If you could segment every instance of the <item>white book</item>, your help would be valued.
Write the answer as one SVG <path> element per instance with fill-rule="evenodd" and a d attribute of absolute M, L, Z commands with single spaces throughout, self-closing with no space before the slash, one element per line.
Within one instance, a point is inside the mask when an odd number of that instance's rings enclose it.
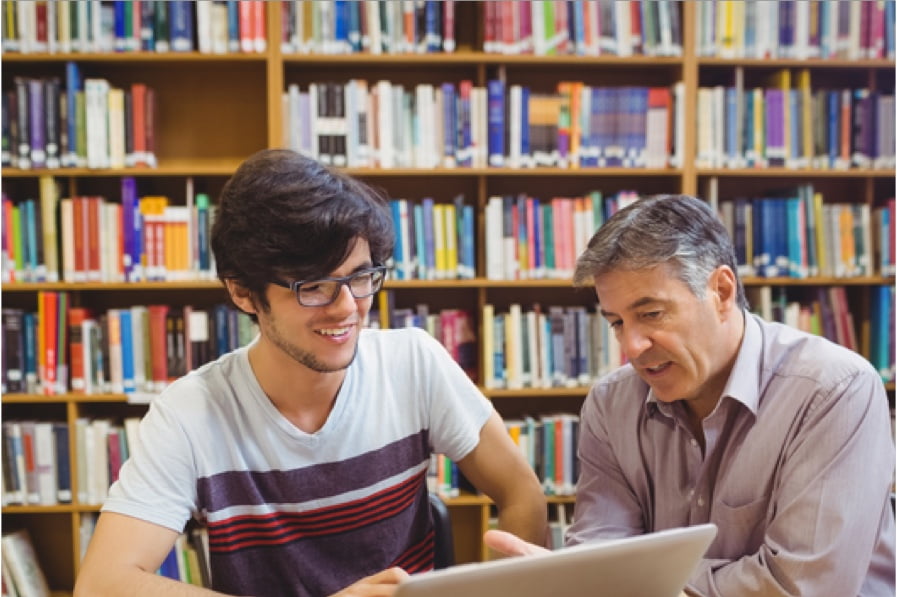
<path fill-rule="evenodd" d="M 508 120 L 509 136 L 508 159 L 507 166 L 511 168 L 520 168 L 522 164 L 522 88 L 520 85 L 511 85 L 509 89 L 509 113 Z"/>
<path fill-rule="evenodd" d="M 4 535 L 0 541 L 2 545 L 2 557 L 17 592 L 20 597 L 49 597 L 50 593 L 48 585 L 35 551 L 29 532 L 23 529 Z"/>
<path fill-rule="evenodd" d="M 152 391 L 148 384 L 146 367 L 147 329 L 143 322 L 148 319 L 148 310 L 146 306 L 142 305 L 135 305 L 130 308 L 131 313 L 133 369 L 134 375 L 134 384 L 137 392 L 145 392 Z"/>
<path fill-rule="evenodd" d="M 109 146 L 109 168 L 125 168 L 125 130 L 126 126 L 125 117 L 125 109 L 124 90 L 117 88 L 112 88 L 108 90 L 108 124 Z"/>
<path fill-rule="evenodd" d="M 195 7 L 197 47 L 199 53 L 208 54 L 213 52 L 213 6 L 211 0 L 195 0 Z"/>
<path fill-rule="evenodd" d="M 88 462 L 89 504 L 100 504 L 107 498 L 110 481 L 108 447 L 108 439 L 111 423 L 109 419 L 99 418 L 91 422 L 88 429 Z"/>
<path fill-rule="evenodd" d="M 228 52 L 228 25 L 227 4 L 220 2 L 214 2 L 211 8 L 211 52 L 215 54 L 224 54 Z"/>
<path fill-rule="evenodd" d="M 379 145 L 378 149 L 379 157 L 379 167 L 384 168 L 394 168 L 396 163 L 395 156 L 393 132 L 394 128 L 393 117 L 394 105 L 392 84 L 385 80 L 381 80 L 376 83 L 378 97 L 377 106 L 378 133 Z"/>
<path fill-rule="evenodd" d="M 505 339 L 506 355 L 507 385 L 508 389 L 523 389 L 522 352 L 523 348 L 521 343 L 522 335 L 521 331 L 522 321 L 521 305 L 515 303 L 510 305 L 509 310 L 505 318 Z"/>
<path fill-rule="evenodd" d="M 91 498 L 89 481 L 90 475 L 89 469 L 91 460 L 89 457 L 89 452 L 92 448 L 93 442 L 89 419 L 82 417 L 78 417 L 75 422 L 75 451 L 77 463 L 77 489 L 78 501 L 83 504 L 94 503 Z"/>
<path fill-rule="evenodd" d="M 485 214 L 486 276 L 487 280 L 504 280 L 503 213 L 503 201 L 501 196 L 492 196 L 488 199 Z"/>
<path fill-rule="evenodd" d="M 84 82 L 84 89 L 86 109 L 85 114 L 85 122 L 87 142 L 87 167 L 95 169 L 109 168 L 108 125 L 108 105 L 109 83 L 105 79 L 87 78 Z"/>
<path fill-rule="evenodd" d="M 542 372 L 540 368 L 541 363 L 539 347 L 539 335 L 537 314 L 531 310 L 525 313 L 525 323 L 527 331 L 527 346 L 522 348 L 527 351 L 528 359 L 529 369 L 525 374 L 525 378 L 529 387 L 539 387 L 542 376 Z"/>
<path fill-rule="evenodd" d="M 37 504 L 42 505 L 53 505 L 57 503 L 57 471 L 55 441 L 52 424 L 49 422 L 39 421 L 34 423 L 34 454 L 38 497 Z"/>

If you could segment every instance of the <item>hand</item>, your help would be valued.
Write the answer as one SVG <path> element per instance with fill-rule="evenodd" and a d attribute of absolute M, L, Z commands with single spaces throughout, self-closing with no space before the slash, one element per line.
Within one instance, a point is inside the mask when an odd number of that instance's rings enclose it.
<path fill-rule="evenodd" d="M 409 576 L 404 570 L 398 567 L 393 567 L 364 578 L 363 578 L 333 595 L 332 597 L 390 597 L 395 591 L 398 584 L 403 580 Z"/>
<path fill-rule="evenodd" d="M 494 530 L 488 530 L 484 535 L 484 543 L 489 547 L 500 553 L 508 556 L 539 555 L 544 555 L 551 552 L 549 549 L 527 542 L 512 534 L 504 531 Z"/>

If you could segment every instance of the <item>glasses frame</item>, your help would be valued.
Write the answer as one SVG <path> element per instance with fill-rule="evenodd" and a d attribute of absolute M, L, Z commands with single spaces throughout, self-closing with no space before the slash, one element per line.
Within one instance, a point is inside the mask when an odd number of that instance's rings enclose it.
<path fill-rule="evenodd" d="M 299 280 L 290 282 L 280 279 L 274 279 L 271 283 L 284 288 L 291 290 L 295 296 L 299 305 L 305 307 L 321 307 L 328 306 L 337 300 L 343 286 L 347 286 L 354 299 L 362 299 L 371 297 L 381 289 L 387 277 L 388 268 L 384 265 L 376 265 L 368 268 L 365 268 L 343 277 L 330 277 L 313 279 Z M 329 301 L 320 304 L 310 305 L 303 303 L 300 297 L 300 290 L 302 285 L 307 284 L 322 283 L 324 282 L 337 282 L 335 290 Z M 360 296 L 356 295 L 350 284 L 352 280 L 363 275 L 381 273 L 379 285 L 371 293 Z"/>

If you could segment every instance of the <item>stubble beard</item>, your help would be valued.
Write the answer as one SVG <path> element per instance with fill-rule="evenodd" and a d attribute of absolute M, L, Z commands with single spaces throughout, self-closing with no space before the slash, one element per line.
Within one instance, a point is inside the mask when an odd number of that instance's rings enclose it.
<path fill-rule="evenodd" d="M 354 361 L 358 348 L 358 344 L 356 339 L 351 357 L 345 363 L 336 365 L 328 364 L 322 361 L 313 353 L 291 344 L 277 334 L 271 334 L 271 339 L 275 346 L 276 346 L 298 363 L 318 373 L 330 373 L 345 370 Z"/>

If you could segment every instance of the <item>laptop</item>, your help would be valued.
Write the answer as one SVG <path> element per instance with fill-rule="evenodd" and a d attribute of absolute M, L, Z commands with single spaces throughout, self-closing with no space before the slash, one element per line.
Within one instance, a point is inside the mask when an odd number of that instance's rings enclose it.
<path fill-rule="evenodd" d="M 718 529 L 713 523 L 687 527 L 670 529 L 638 536 L 583 544 L 535 556 L 513 557 L 481 563 L 466 564 L 412 576 L 398 586 L 394 597 L 494 597 L 500 595 L 512 595 L 516 597 L 559 597 L 581 595 L 593 597 L 678 597 L 690 575 L 716 535 Z"/>

